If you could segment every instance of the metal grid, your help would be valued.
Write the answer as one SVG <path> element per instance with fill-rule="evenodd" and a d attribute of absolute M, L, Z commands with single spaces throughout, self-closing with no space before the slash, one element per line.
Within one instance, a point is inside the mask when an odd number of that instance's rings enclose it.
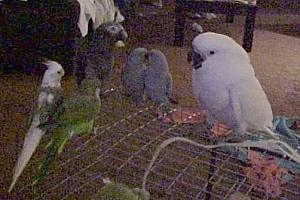
<path fill-rule="evenodd" d="M 155 106 L 148 104 L 141 108 L 136 108 L 130 99 L 123 96 L 119 89 L 108 93 L 102 100 L 102 111 L 97 121 L 98 129 L 96 134 L 79 136 L 72 139 L 58 159 L 56 165 L 52 167 L 49 173 L 44 180 L 35 186 L 25 186 L 15 195 L 30 199 L 77 199 L 96 198 L 98 189 L 103 186 L 102 178 L 108 177 L 115 181 L 127 184 L 131 187 L 137 187 L 141 188 L 142 178 L 156 148 L 162 141 L 171 137 L 188 135 L 195 141 L 205 144 L 211 143 L 200 124 L 181 124 L 163 123 L 157 118 Z M 151 199 L 227 199 L 234 191 L 239 191 L 250 196 L 254 199 L 269 199 L 264 191 L 252 188 L 243 172 L 244 163 L 236 159 L 233 155 L 229 155 L 216 150 L 207 150 L 181 143 L 175 143 L 164 149 L 148 176 L 147 189 L 151 195 Z M 293 180 L 286 185 L 283 193 L 279 199 L 297 199 L 300 194 L 300 177 L 293 176 Z M 40 151 L 37 158 L 44 152 Z"/>

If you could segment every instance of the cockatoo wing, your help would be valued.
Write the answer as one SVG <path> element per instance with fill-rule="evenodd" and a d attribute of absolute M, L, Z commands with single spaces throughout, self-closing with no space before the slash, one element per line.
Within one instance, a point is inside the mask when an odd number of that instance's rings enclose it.
<path fill-rule="evenodd" d="M 254 75 L 253 77 L 240 82 L 237 86 L 236 90 L 238 94 L 241 107 L 242 115 L 243 118 L 248 125 L 250 129 L 254 129 L 260 131 L 265 131 L 264 128 L 272 128 L 273 113 L 272 112 L 271 106 L 263 89 L 261 85 Z"/>

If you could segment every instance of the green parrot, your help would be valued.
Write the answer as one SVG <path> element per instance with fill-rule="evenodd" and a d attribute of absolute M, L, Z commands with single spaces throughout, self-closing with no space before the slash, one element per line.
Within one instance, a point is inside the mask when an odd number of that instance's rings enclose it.
<path fill-rule="evenodd" d="M 58 71 L 58 67 L 62 68 L 59 63 L 53 62 L 56 68 L 48 66 L 48 70 L 45 73 L 41 89 L 42 91 L 39 96 L 37 108 L 33 115 L 31 126 L 25 138 L 23 148 L 16 165 L 13 181 L 10 187 L 9 192 L 12 190 L 16 182 L 38 145 L 41 139 L 45 134 L 49 135 L 50 139 L 49 143 L 46 146 L 46 155 L 38 169 L 36 174 L 33 179 L 33 185 L 45 176 L 51 164 L 58 154 L 62 152 L 67 141 L 75 134 L 88 133 L 92 132 L 95 120 L 100 111 L 101 103 L 98 93 L 97 85 L 93 78 L 86 78 L 83 80 L 81 85 L 73 95 L 67 98 L 60 94 L 61 89 L 59 81 L 59 87 L 52 88 L 49 86 L 57 86 L 52 83 L 54 79 L 57 83 L 57 76 L 54 72 Z M 59 74 L 63 76 L 63 72 Z M 45 84 L 48 87 L 44 87 Z"/>
<path fill-rule="evenodd" d="M 46 156 L 41 164 L 38 169 L 38 171 L 34 178 L 33 183 L 34 184 L 44 177 L 48 170 L 50 165 L 57 155 L 62 152 L 67 141 L 74 135 L 85 133 L 90 133 L 93 131 L 95 120 L 100 112 L 101 102 L 97 93 L 97 86 L 95 82 L 91 79 L 85 78 L 82 82 L 78 90 L 75 94 L 68 98 L 65 98 L 63 104 L 61 105 L 63 112 L 57 117 L 57 121 L 52 133 L 52 137 L 50 141 L 46 146 L 47 152 Z"/>
<path fill-rule="evenodd" d="M 112 182 L 108 179 L 103 179 L 104 184 L 106 184 L 98 191 L 97 198 L 95 199 L 106 200 L 148 200 L 150 199 L 150 195 L 149 193 L 138 188 L 136 188 L 132 189 L 127 186 L 124 184 L 120 183 L 116 183 Z"/>

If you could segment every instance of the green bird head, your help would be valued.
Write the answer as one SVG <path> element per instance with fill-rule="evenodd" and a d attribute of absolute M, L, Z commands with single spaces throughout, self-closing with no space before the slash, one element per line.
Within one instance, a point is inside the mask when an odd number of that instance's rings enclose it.
<path fill-rule="evenodd" d="M 137 188 L 133 189 L 129 188 L 128 186 L 124 184 L 111 182 L 109 179 L 106 183 L 104 179 L 105 185 L 99 190 L 98 195 L 99 199 L 104 200 L 118 200 L 116 199 L 123 200 L 146 200 L 150 199 L 150 195 L 147 191 L 146 193 L 141 190 Z"/>

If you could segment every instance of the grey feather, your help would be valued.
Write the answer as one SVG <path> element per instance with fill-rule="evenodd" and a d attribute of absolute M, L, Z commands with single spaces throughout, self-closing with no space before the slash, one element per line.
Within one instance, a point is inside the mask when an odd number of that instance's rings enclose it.
<path fill-rule="evenodd" d="M 145 91 L 148 98 L 149 98 L 158 105 L 163 104 L 168 104 L 172 93 L 172 77 L 169 71 L 169 68 L 167 60 L 165 56 L 161 51 L 153 49 L 149 52 L 148 59 L 149 66 L 146 70 L 145 81 Z"/>
<path fill-rule="evenodd" d="M 122 75 L 121 77 L 123 85 L 127 93 L 132 96 L 136 104 L 139 105 L 143 100 L 144 93 L 145 87 L 145 80 L 146 60 L 147 49 L 143 48 L 137 48 L 132 51 L 128 57 L 127 61 L 122 71 Z"/>
<path fill-rule="evenodd" d="M 94 33 L 89 42 L 87 50 L 84 55 L 86 62 L 85 72 L 85 76 L 77 77 L 77 81 L 80 85 L 81 81 L 86 77 L 95 81 L 99 89 L 100 87 L 100 92 L 103 92 L 104 85 L 108 79 L 113 68 L 115 59 L 114 57 L 117 46 L 116 45 L 118 41 L 125 41 L 128 37 L 127 33 L 124 28 L 120 23 L 114 22 L 109 22 L 101 25 Z"/>

